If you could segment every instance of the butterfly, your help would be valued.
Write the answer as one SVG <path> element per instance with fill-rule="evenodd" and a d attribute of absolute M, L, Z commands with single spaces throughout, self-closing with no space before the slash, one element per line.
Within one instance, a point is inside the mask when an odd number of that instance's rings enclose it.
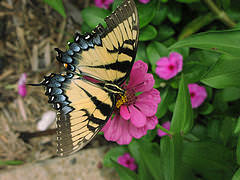
<path fill-rule="evenodd" d="M 59 62 L 63 64 L 66 70 L 64 74 L 52 74 L 45 76 L 43 81 L 40 84 L 45 87 L 45 93 L 48 97 L 49 101 L 57 111 L 57 153 L 61 156 L 65 156 L 75 152 L 83 148 L 87 143 L 91 141 L 102 128 L 110 117 L 115 107 L 118 96 L 124 96 L 125 90 L 121 87 L 129 75 L 135 58 L 137 49 L 139 32 L 139 22 L 137 10 L 134 0 L 125 0 L 113 13 L 104 19 L 108 27 L 105 28 L 100 24 L 90 33 L 82 34 L 76 33 L 74 37 L 74 42 L 69 43 L 69 49 L 65 51 L 55 48 L 58 54 L 56 58 Z"/>

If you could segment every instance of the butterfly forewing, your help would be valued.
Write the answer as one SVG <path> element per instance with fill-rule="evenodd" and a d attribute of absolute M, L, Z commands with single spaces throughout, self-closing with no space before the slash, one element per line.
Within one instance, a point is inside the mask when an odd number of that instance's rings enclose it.
<path fill-rule="evenodd" d="M 107 25 L 106 29 L 100 24 L 89 34 L 84 35 L 76 34 L 73 43 L 69 43 L 69 50 L 63 52 L 57 48 L 58 53 L 57 60 L 61 62 L 67 70 L 66 75 L 54 74 L 47 76 L 41 84 L 46 87 L 46 94 L 49 98 L 49 103 L 53 104 L 54 108 L 58 110 L 57 127 L 58 146 L 57 150 L 59 155 L 67 155 L 77 151 L 86 145 L 101 129 L 105 124 L 111 115 L 115 105 L 116 94 L 108 89 L 103 87 L 107 84 L 112 84 L 111 87 L 120 87 L 122 83 L 126 80 L 131 70 L 136 54 L 139 31 L 139 26 L 137 10 L 133 0 L 125 0 L 122 5 L 115 10 L 112 14 L 105 19 Z"/>
<path fill-rule="evenodd" d="M 128 75 L 130 71 L 135 58 L 137 47 L 138 37 L 139 31 L 137 10 L 135 4 L 133 0 L 127 0 L 119 7 L 109 16 L 105 20 L 108 26 L 105 28 L 100 24 L 95 28 L 91 34 L 87 34 L 84 36 L 77 34 L 75 38 L 75 42 L 70 45 L 70 49 L 74 52 L 74 55 L 69 55 L 66 51 L 64 58 L 57 58 L 62 62 L 68 64 L 68 69 L 74 71 L 78 71 L 83 74 L 99 79 L 117 84 L 122 84 Z M 69 59 L 72 59 L 71 63 L 66 63 L 66 56 L 69 56 Z M 77 45 L 80 48 L 76 48 Z"/>

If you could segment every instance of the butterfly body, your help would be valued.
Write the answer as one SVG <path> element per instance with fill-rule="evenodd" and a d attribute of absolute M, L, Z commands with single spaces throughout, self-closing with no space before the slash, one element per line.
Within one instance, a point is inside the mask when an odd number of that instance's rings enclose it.
<path fill-rule="evenodd" d="M 57 60 L 65 66 L 66 74 L 51 74 L 45 77 L 41 84 L 45 87 L 45 93 L 48 97 L 49 101 L 58 112 L 57 123 L 57 137 L 58 145 L 57 150 L 59 155 L 64 156 L 77 151 L 86 145 L 101 129 L 110 117 L 115 107 L 118 97 L 124 97 L 125 91 L 122 87 L 122 85 L 129 75 L 135 58 L 137 47 L 139 30 L 137 10 L 133 0 L 125 0 L 122 5 L 115 10 L 111 15 L 106 18 L 107 28 L 105 28 L 100 24 L 90 33 L 83 35 L 76 33 L 74 38 L 74 42 L 69 43 L 69 49 L 64 52 L 57 48 L 55 49 L 58 53 Z"/>

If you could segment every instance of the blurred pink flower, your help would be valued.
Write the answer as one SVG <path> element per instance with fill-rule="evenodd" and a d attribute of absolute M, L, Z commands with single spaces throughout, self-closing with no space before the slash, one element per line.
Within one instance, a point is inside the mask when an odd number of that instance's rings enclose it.
<path fill-rule="evenodd" d="M 100 8 L 108 9 L 110 4 L 112 4 L 114 0 L 95 0 L 95 5 Z"/>
<path fill-rule="evenodd" d="M 172 78 L 178 74 L 181 70 L 182 72 L 183 59 L 182 55 L 176 52 L 171 52 L 173 53 L 170 53 L 169 57 L 163 57 L 158 60 L 156 64 L 157 65 L 156 70 L 156 74 L 161 78 L 165 80 L 168 80 Z"/>
<path fill-rule="evenodd" d="M 170 121 L 168 121 L 162 124 L 163 129 L 164 128 L 168 130 L 170 130 Z M 158 136 L 163 137 L 161 136 L 169 135 L 167 133 L 159 129 L 157 131 Z"/>
<path fill-rule="evenodd" d="M 146 4 L 151 1 L 149 0 L 140 0 L 138 1 L 144 4 Z"/>
<path fill-rule="evenodd" d="M 138 61 L 134 63 L 132 70 L 130 74 L 130 79 L 128 85 L 124 88 L 126 91 L 125 96 L 119 98 L 122 98 L 118 100 L 115 111 L 115 116 L 110 120 L 105 125 L 102 130 L 104 133 L 105 138 L 109 141 L 115 141 L 119 144 L 129 144 L 133 138 L 140 138 L 147 134 L 147 130 L 154 129 L 158 122 L 158 120 L 155 115 L 157 111 L 157 107 L 161 100 L 159 91 L 153 88 L 154 82 L 155 82 L 152 74 L 147 73 L 148 68 L 147 64 L 142 61 Z M 137 92 L 142 92 L 139 96 L 136 95 Z"/>
<path fill-rule="evenodd" d="M 22 73 L 19 79 L 18 84 L 18 94 L 23 97 L 25 97 L 27 93 L 26 84 L 25 85 L 26 81 L 27 76 L 26 73 Z"/>
<path fill-rule="evenodd" d="M 137 169 L 137 164 L 136 166 L 135 161 L 133 157 L 131 157 L 129 153 L 125 153 L 124 155 L 118 157 L 118 163 L 125 167 L 126 167 L 133 171 Z"/>
<path fill-rule="evenodd" d="M 207 96 L 207 93 L 205 87 L 201 86 L 200 86 L 197 84 L 189 84 L 188 86 L 191 99 L 192 108 L 196 108 L 200 106 L 203 103 Z"/>

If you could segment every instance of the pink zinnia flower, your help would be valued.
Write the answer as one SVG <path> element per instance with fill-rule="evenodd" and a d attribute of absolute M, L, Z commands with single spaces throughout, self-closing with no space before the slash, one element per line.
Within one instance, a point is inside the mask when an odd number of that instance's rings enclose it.
<path fill-rule="evenodd" d="M 188 86 L 191 99 L 192 108 L 196 108 L 200 106 L 204 101 L 206 99 L 207 95 L 206 89 L 202 86 L 200 86 L 197 84 L 189 84 Z"/>
<path fill-rule="evenodd" d="M 138 1 L 144 4 L 146 4 L 151 1 L 149 0 L 140 0 Z"/>
<path fill-rule="evenodd" d="M 126 92 L 125 95 L 118 100 L 115 111 L 115 116 L 110 120 L 105 125 L 102 130 L 104 133 L 105 138 L 109 141 L 115 141 L 119 144 L 128 144 L 132 141 L 132 137 L 136 138 L 140 138 L 147 134 L 147 130 L 154 129 L 158 122 L 158 120 L 155 115 L 157 111 L 157 107 L 161 100 L 159 91 L 153 88 L 154 82 L 155 82 L 152 74 L 147 73 L 148 68 L 147 64 L 142 61 L 138 61 L 134 63 L 132 70 L 130 74 L 130 79 L 128 84 L 125 88 Z M 137 92 L 142 92 L 139 96 L 136 95 Z"/>
<path fill-rule="evenodd" d="M 26 80 L 27 76 L 26 73 L 23 73 L 20 77 L 18 83 L 18 92 L 20 96 L 25 97 L 27 93 L 26 84 Z"/>
<path fill-rule="evenodd" d="M 170 130 L 170 121 L 168 121 L 162 124 L 163 129 L 164 128 L 168 130 Z M 169 135 L 167 133 L 159 129 L 157 131 L 158 136 L 163 137 L 161 136 Z"/>
<path fill-rule="evenodd" d="M 126 167 L 133 171 L 137 169 L 137 164 L 136 166 L 134 158 L 131 157 L 129 153 L 125 153 L 124 155 L 118 157 L 118 163 L 125 167 Z"/>
<path fill-rule="evenodd" d="M 95 0 L 95 5 L 100 8 L 108 9 L 110 4 L 114 3 L 113 2 L 113 0 Z"/>
<path fill-rule="evenodd" d="M 161 78 L 165 80 L 168 80 L 172 78 L 177 75 L 181 70 L 182 72 L 183 59 L 182 55 L 176 52 L 171 52 L 173 53 L 170 53 L 169 57 L 163 57 L 158 60 L 156 64 L 157 65 L 156 70 L 156 74 Z"/>

